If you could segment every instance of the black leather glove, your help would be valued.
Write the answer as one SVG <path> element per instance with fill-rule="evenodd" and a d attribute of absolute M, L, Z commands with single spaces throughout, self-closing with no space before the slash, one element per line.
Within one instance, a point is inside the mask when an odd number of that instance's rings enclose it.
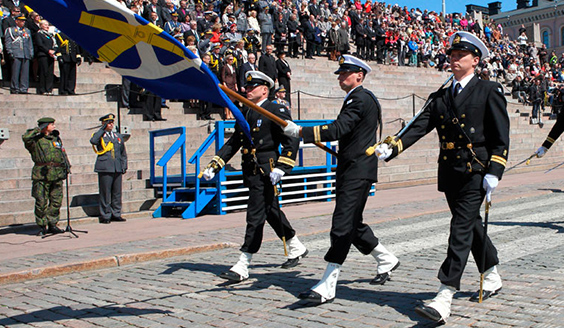
<path fill-rule="evenodd" d="M 59 137 L 60 133 L 58 130 L 53 130 L 51 133 L 51 135 L 55 137 Z"/>

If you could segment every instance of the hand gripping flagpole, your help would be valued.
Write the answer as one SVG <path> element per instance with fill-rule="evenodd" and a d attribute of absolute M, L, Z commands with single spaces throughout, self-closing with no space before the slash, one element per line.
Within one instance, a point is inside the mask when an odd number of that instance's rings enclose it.
<path fill-rule="evenodd" d="M 387 143 L 393 146 L 395 146 L 397 140 L 401 138 L 401 137 L 424 111 L 428 106 L 435 98 L 429 98 L 424 105 L 413 117 L 400 131 L 397 135 L 393 137 L 389 136 L 384 140 L 379 142 L 368 148 L 367 148 L 365 152 L 366 156 L 371 156 L 374 154 L 376 147 L 382 143 Z M 441 89 L 452 80 L 455 74 L 451 74 L 445 82 L 440 86 L 439 90 Z"/>
<path fill-rule="evenodd" d="M 482 273 L 481 271 L 480 276 L 480 280 L 479 299 L 479 303 L 482 303 L 483 299 L 483 289 L 484 277 L 484 273 L 486 270 L 485 266 L 486 258 L 486 252 L 487 234 L 488 220 L 489 216 L 489 212 L 491 205 L 491 199 L 490 201 L 486 200 L 485 209 L 484 227 L 483 246 L 483 252 L 481 260 Z"/>
<path fill-rule="evenodd" d="M 240 95 L 234 91 L 225 86 L 220 84 L 219 87 L 229 96 L 243 103 L 253 110 L 268 118 L 280 126 L 284 128 L 289 124 L 279 117 L 266 110 L 255 104 L 246 98 Z M 316 146 L 334 156 L 337 157 L 337 153 L 331 149 L 321 143 L 318 142 L 313 144 L 317 145 Z"/>

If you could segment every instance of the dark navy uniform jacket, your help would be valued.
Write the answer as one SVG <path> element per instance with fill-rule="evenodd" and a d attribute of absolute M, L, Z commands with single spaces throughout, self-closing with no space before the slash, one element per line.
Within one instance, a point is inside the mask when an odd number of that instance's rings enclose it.
<path fill-rule="evenodd" d="M 249 124 L 254 145 L 253 147 L 242 130 L 237 124 L 234 133 L 212 160 L 216 160 L 221 168 L 241 149 L 242 155 L 242 163 L 243 173 L 247 175 L 261 173 L 268 175 L 270 171 L 270 159 L 274 161 L 275 167 L 280 169 L 287 174 L 293 169 L 299 146 L 299 139 L 284 135 L 283 130 L 281 127 L 264 116 L 252 110 L 245 107 L 244 112 L 246 119 Z M 273 103 L 267 100 L 260 106 L 263 108 L 285 120 L 291 120 L 291 115 L 289 110 L 285 106 Z M 253 149 L 255 149 L 256 161 L 262 170 L 262 172 L 258 171 L 253 153 Z M 279 146 L 283 147 L 279 153 Z"/>
<path fill-rule="evenodd" d="M 325 125 L 310 127 L 302 127 L 303 141 L 307 143 L 338 140 L 338 154 L 337 179 L 367 179 L 376 182 L 377 180 L 378 159 L 374 156 L 365 156 L 365 150 L 376 143 L 376 132 L 378 128 L 381 108 L 379 104 L 369 91 L 360 86 L 351 92 L 345 101 L 337 118 L 333 123 Z"/>
<path fill-rule="evenodd" d="M 509 119 L 506 108 L 506 100 L 501 86 L 497 83 L 489 81 L 481 80 L 474 76 L 455 99 L 452 94 L 452 87 L 444 88 L 431 95 L 434 99 L 428 107 L 413 123 L 397 142 L 392 154 L 386 161 L 390 160 L 409 147 L 433 129 L 437 130 L 441 149 L 438 160 L 438 187 L 440 191 L 445 191 L 450 188 L 456 188 L 462 185 L 461 177 L 465 175 L 478 172 L 492 174 L 501 179 L 507 160 L 509 148 Z M 471 149 L 476 153 L 476 159 L 472 154 Z"/>

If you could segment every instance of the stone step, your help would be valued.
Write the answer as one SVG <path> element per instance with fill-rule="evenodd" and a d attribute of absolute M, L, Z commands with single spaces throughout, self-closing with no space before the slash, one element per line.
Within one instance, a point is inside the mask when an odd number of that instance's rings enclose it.
<path fill-rule="evenodd" d="M 161 199 L 150 198 L 142 200 L 137 200 L 129 201 L 124 199 L 122 205 L 122 212 L 127 219 L 131 216 L 135 217 L 140 212 L 144 212 L 144 215 L 150 214 L 157 209 L 161 202 Z M 32 211 L 21 211 L 23 212 L 0 213 L 0 226 L 4 226 L 35 223 L 35 218 Z M 97 203 L 83 206 L 69 208 L 71 218 L 82 218 L 91 217 L 96 218 L 99 212 Z M 61 210 L 60 219 L 65 221 L 66 217 L 66 204 L 64 200 Z M 30 207 L 33 208 L 33 203 Z"/>

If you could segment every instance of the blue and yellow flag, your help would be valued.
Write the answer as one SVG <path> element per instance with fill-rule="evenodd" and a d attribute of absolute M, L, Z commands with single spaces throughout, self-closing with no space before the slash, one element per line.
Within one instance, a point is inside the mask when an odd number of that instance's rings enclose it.
<path fill-rule="evenodd" d="M 126 8 L 115 0 L 25 0 L 27 4 L 81 46 L 127 79 L 167 99 L 198 99 L 211 102 L 229 108 L 233 113 L 238 123 L 250 139 L 249 125 L 239 110 L 218 86 L 219 82 L 217 78 L 201 60 L 201 59 L 163 30 Z"/>

